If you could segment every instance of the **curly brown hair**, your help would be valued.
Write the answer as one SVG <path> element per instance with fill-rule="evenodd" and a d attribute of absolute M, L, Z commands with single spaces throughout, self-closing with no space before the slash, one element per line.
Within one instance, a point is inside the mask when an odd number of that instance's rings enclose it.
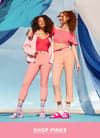
<path fill-rule="evenodd" d="M 38 20 L 41 16 L 43 18 L 45 23 L 44 32 L 51 34 L 52 32 L 53 26 L 54 24 L 52 20 L 46 15 L 41 15 L 36 17 L 32 20 L 32 24 L 31 25 L 33 33 L 34 33 L 41 28 L 39 27 L 38 23 Z"/>
<path fill-rule="evenodd" d="M 58 16 L 59 17 L 62 12 L 66 17 L 69 17 L 69 20 L 67 21 L 69 28 L 70 32 L 74 33 L 73 32 L 75 31 L 77 23 L 77 19 L 75 13 L 72 11 L 65 11 L 61 12 Z"/>

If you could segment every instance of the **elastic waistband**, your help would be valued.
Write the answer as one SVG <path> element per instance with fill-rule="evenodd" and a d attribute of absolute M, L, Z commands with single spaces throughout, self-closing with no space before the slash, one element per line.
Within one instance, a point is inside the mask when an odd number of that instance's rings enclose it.
<path fill-rule="evenodd" d="M 66 48 L 70 48 L 66 46 L 66 47 L 55 50 L 53 51 L 55 52 L 60 51 Z"/>

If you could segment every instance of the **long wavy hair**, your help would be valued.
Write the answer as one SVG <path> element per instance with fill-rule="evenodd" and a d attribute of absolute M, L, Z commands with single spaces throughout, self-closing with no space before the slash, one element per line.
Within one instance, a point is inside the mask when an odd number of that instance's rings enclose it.
<path fill-rule="evenodd" d="M 62 14 L 65 15 L 65 16 L 70 18 L 69 19 L 67 22 L 69 27 L 70 32 L 74 33 L 73 32 L 75 31 L 77 23 L 77 19 L 75 13 L 72 11 L 65 11 L 61 12 L 60 13 L 58 16 L 59 17 L 61 13 L 64 13 Z"/>
<path fill-rule="evenodd" d="M 46 15 L 42 15 L 35 17 L 32 21 L 31 28 L 32 26 L 33 33 L 37 32 L 36 31 L 40 29 L 38 22 L 38 20 L 41 16 L 43 18 L 45 23 L 44 32 L 47 33 L 51 34 L 52 32 L 53 26 L 54 24 L 52 20 Z"/>

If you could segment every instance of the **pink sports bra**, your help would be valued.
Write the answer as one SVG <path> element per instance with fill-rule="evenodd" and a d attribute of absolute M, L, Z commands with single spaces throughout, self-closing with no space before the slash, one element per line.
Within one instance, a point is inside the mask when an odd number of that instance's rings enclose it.
<path fill-rule="evenodd" d="M 72 45 L 78 45 L 75 35 L 76 34 L 72 34 L 71 32 L 64 30 L 62 30 L 58 28 L 54 27 L 53 31 L 54 37 L 54 42 L 59 43 L 63 43 L 69 45 L 69 44 Z"/>

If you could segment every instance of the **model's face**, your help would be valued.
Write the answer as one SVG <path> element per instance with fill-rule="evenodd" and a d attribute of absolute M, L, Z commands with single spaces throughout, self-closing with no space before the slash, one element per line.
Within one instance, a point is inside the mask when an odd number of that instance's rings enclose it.
<path fill-rule="evenodd" d="M 38 20 L 38 24 L 40 28 L 44 28 L 45 26 L 45 22 L 43 18 L 41 16 Z"/>
<path fill-rule="evenodd" d="M 62 24 L 62 25 L 66 23 L 67 23 L 67 22 L 69 19 L 70 18 L 62 13 L 60 13 L 59 18 L 58 16 L 60 24 Z"/>

